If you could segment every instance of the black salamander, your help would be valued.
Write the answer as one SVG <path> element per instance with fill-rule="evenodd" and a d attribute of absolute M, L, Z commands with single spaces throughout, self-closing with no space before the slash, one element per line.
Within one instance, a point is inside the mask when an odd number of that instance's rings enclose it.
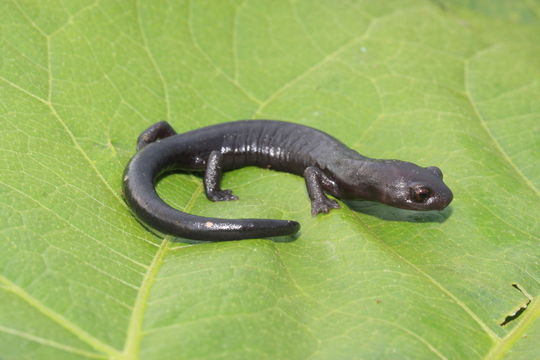
<path fill-rule="evenodd" d="M 397 208 L 420 210 L 441 210 L 448 206 L 453 197 L 451 190 L 444 184 L 442 171 L 434 166 L 422 167 L 406 161 L 368 158 L 349 148 L 330 135 L 310 127 L 281 121 L 267 120 L 245 120 L 209 126 L 178 135 L 167 122 L 162 121 L 151 126 L 139 136 L 136 153 L 126 167 L 123 179 L 123 191 L 127 204 L 143 223 L 161 233 L 190 239 L 216 241 L 271 237 L 295 234 L 301 227 L 297 221 L 262 219 L 225 219 L 195 216 L 172 208 L 159 197 L 155 189 L 157 178 L 166 172 L 181 170 L 186 171 L 204 171 L 204 186 L 207 197 L 214 202 L 239 199 L 231 191 L 221 189 L 220 182 L 223 171 L 249 166 L 255 166 L 293 173 L 304 177 L 312 208 L 312 214 L 327 213 L 330 209 L 340 207 L 336 201 L 327 197 L 325 193 L 341 199 L 362 199 L 381 202 Z"/>

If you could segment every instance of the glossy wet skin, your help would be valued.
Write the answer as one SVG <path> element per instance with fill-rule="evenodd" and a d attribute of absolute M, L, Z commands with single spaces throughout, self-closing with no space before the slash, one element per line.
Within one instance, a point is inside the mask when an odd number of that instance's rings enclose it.
<path fill-rule="evenodd" d="M 394 207 L 415 210 L 442 210 L 452 201 L 452 192 L 443 182 L 441 170 L 435 167 L 421 167 L 410 162 L 368 158 L 349 148 L 335 138 L 319 130 L 298 124 L 272 120 L 246 120 L 209 126 L 178 135 L 167 122 L 159 122 L 146 129 L 138 138 L 137 153 L 126 166 L 123 179 L 123 193 L 127 203 L 134 213 L 145 225 L 163 234 L 193 239 L 214 241 L 233 240 L 291 235 L 299 231 L 300 225 L 293 220 L 255 219 L 228 219 L 204 217 L 188 214 L 173 208 L 161 199 L 155 191 L 155 183 L 162 173 L 174 170 L 204 171 L 203 181 L 207 198 L 213 201 L 239 200 L 237 196 L 229 189 L 221 189 L 220 182 L 223 172 L 247 166 L 254 166 L 293 173 L 304 177 L 313 215 L 321 214 L 340 207 L 338 202 L 325 195 L 329 194 L 344 199 L 363 199 L 381 202 Z"/>
<path fill-rule="evenodd" d="M 427 167 L 421 167 L 413 163 L 397 160 L 384 160 L 368 159 L 369 165 L 357 166 L 359 170 L 354 174 L 347 174 L 343 177 L 337 179 L 342 190 L 342 197 L 353 199 L 363 199 L 381 202 L 394 207 L 411 210 L 441 210 L 447 207 L 453 199 L 453 194 L 443 181 L 443 175 L 441 170 L 435 166 Z M 366 159 L 360 162 L 365 163 Z"/>

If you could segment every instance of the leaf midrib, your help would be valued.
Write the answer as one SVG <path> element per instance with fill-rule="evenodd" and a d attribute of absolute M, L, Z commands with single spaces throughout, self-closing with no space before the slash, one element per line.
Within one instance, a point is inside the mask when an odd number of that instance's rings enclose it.
<path fill-rule="evenodd" d="M 160 269 L 163 263 L 163 259 L 170 249 L 170 244 L 172 240 L 173 236 L 165 236 L 158 250 L 154 256 L 152 261 L 144 277 L 139 291 L 138 291 L 133 310 L 129 323 L 123 354 L 125 359 L 134 359 L 138 357 L 143 336 L 143 325 L 145 314 L 147 308 L 151 290 L 154 284 Z M 189 213 L 197 200 L 203 192 L 203 187 L 201 182 L 192 195 L 192 196 L 182 211 Z"/>

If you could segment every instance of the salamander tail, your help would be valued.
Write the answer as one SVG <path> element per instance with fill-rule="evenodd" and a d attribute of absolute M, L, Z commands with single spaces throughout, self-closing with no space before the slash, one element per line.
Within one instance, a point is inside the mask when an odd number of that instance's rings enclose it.
<path fill-rule="evenodd" d="M 197 216 L 183 212 L 172 207 L 163 201 L 156 192 L 154 186 L 154 172 L 150 167 L 151 162 L 140 158 L 141 154 L 148 152 L 144 148 L 132 160 L 125 170 L 123 181 L 123 192 L 126 203 L 140 221 L 149 228 L 159 233 L 197 240 L 210 241 L 221 241 L 260 238 L 292 235 L 298 232 L 301 225 L 296 221 L 263 219 L 226 219 Z"/>
<path fill-rule="evenodd" d="M 139 139 L 141 144 L 148 144 L 134 155 L 126 167 L 123 178 L 123 192 L 126 203 L 138 219 L 149 228 L 163 234 L 204 241 L 219 241 L 282 236 L 296 234 L 301 227 L 297 221 L 263 219 L 226 219 L 197 216 L 183 212 L 172 207 L 160 198 L 155 189 L 155 180 L 160 172 L 164 165 L 157 160 L 161 156 L 159 146 L 164 142 L 158 142 L 154 140 L 172 135 L 173 130 L 165 123 L 161 122 L 156 124 L 144 132 Z"/>
<path fill-rule="evenodd" d="M 196 218 L 205 219 L 201 225 L 196 227 L 198 231 L 189 234 L 189 238 L 201 240 L 221 241 L 226 240 L 234 240 L 260 238 L 294 235 L 300 230 L 300 225 L 297 221 L 287 220 L 259 219 L 213 219 L 198 217 Z"/>

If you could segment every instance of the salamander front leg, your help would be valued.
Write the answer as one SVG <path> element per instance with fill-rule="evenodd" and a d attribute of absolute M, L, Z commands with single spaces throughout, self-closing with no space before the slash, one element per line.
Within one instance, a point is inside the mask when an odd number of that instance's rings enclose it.
<path fill-rule="evenodd" d="M 311 200 L 312 210 L 312 215 L 316 215 L 320 213 L 328 213 L 330 209 L 340 207 L 338 203 L 334 200 L 330 199 L 325 195 L 324 190 L 325 190 L 334 194 L 339 193 L 338 185 L 322 171 L 316 167 L 308 167 L 304 172 L 304 176 L 306 183 L 308 193 Z"/>
<path fill-rule="evenodd" d="M 212 151 L 209 156 L 204 176 L 204 183 L 206 195 L 209 200 L 214 201 L 219 201 L 238 200 L 237 196 L 233 194 L 231 190 L 222 190 L 220 187 L 220 183 L 223 171 L 223 155 L 218 151 Z"/>
<path fill-rule="evenodd" d="M 139 136 L 137 140 L 137 151 L 141 150 L 144 147 L 148 144 L 167 137 L 172 136 L 177 134 L 176 132 L 168 122 L 164 121 L 160 121 L 152 125 L 142 132 Z"/>

